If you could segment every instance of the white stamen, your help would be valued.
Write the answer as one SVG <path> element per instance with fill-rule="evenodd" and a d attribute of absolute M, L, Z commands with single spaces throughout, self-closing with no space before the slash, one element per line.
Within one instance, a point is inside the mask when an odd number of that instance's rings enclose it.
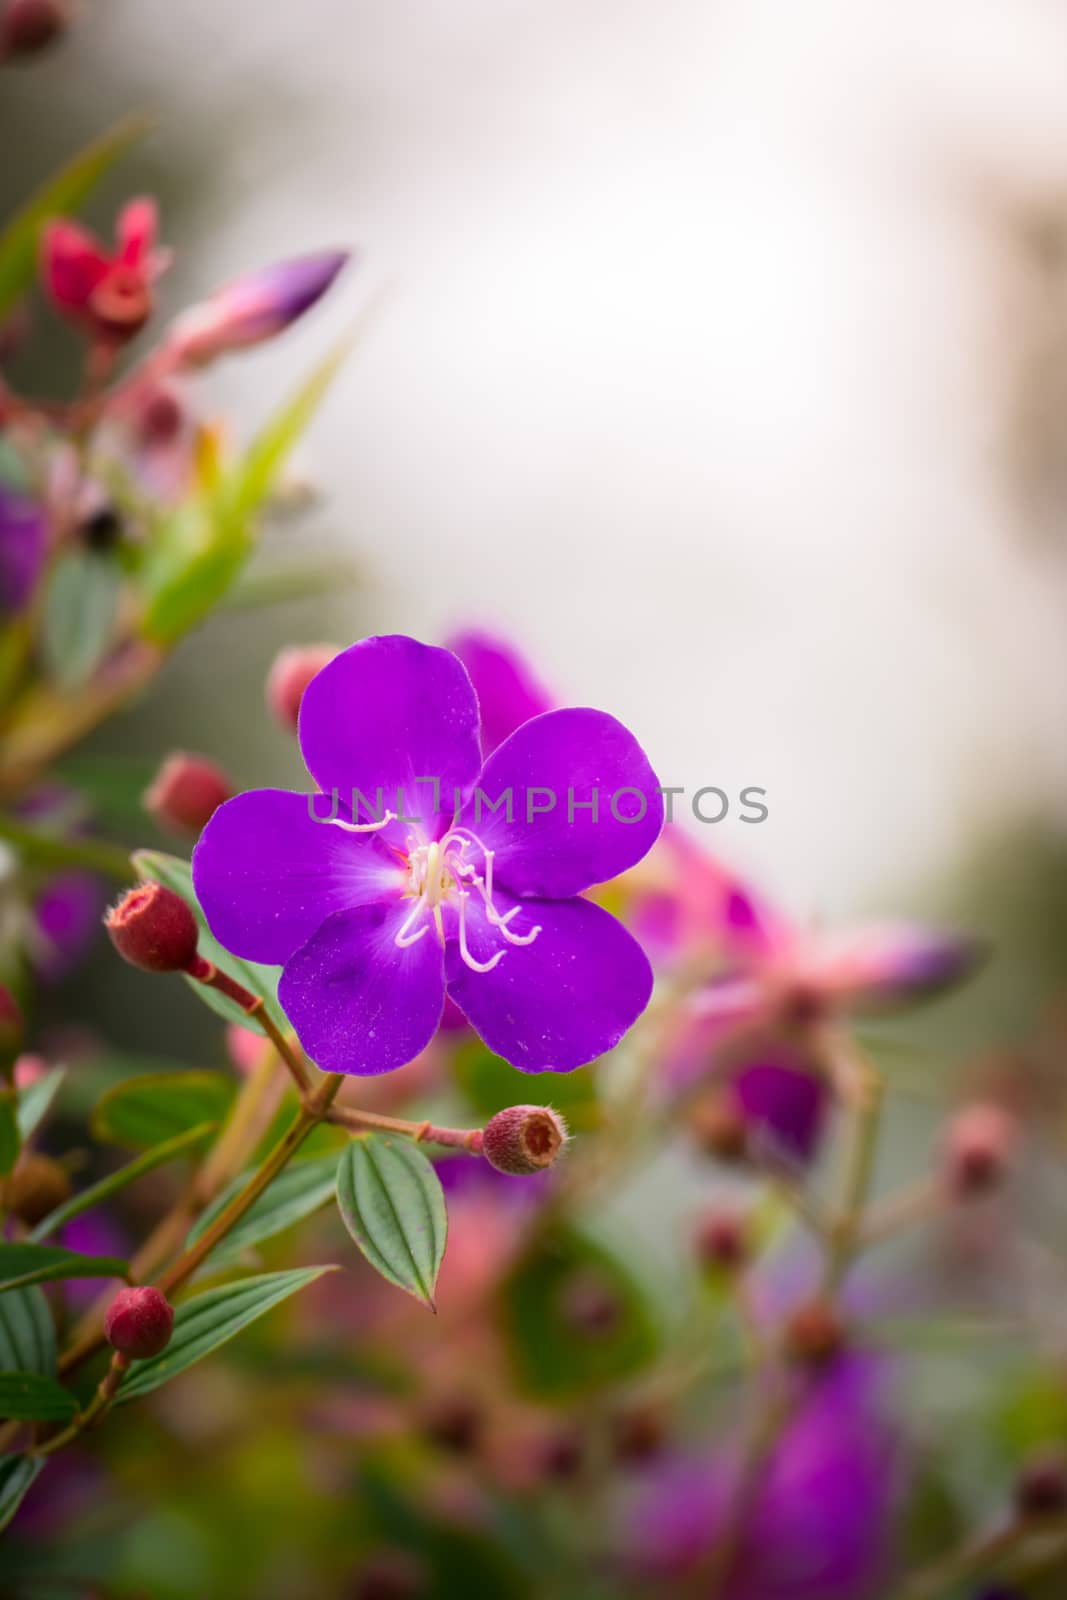
<path fill-rule="evenodd" d="M 484 963 L 471 954 L 467 934 L 467 906 L 471 889 L 478 891 L 487 925 L 500 933 L 507 945 L 530 946 L 543 930 L 539 924 L 523 934 L 512 930 L 510 924 L 524 907 L 516 905 L 503 915 L 494 904 L 493 853 L 472 832 L 459 826 L 448 831 L 442 840 L 423 843 L 415 835 L 407 838 L 409 884 L 407 892 L 416 901 L 394 941 L 401 948 L 407 948 L 421 938 L 431 925 L 427 920 L 413 934 L 412 930 L 423 911 L 430 911 L 439 942 L 445 944 L 442 904 L 458 900 L 458 939 L 462 960 L 472 971 L 490 972 L 507 952 L 499 949 Z M 466 855 L 471 847 L 481 852 L 482 872 Z"/>
<path fill-rule="evenodd" d="M 473 971 L 483 973 L 491 971 L 504 957 L 506 952 L 502 950 L 495 952 L 488 962 L 481 962 L 470 953 L 466 933 L 466 908 L 470 893 L 460 890 L 459 895 L 458 937 L 461 957 L 466 965 Z"/>
<path fill-rule="evenodd" d="M 318 819 L 352 833 L 362 833 L 379 831 L 392 821 L 396 820 L 396 813 L 387 810 L 380 821 L 363 824 L 352 823 L 336 817 Z"/>
<path fill-rule="evenodd" d="M 429 930 L 429 922 L 424 922 L 415 933 L 410 932 L 414 924 L 426 908 L 420 897 L 415 903 L 411 911 L 395 937 L 395 943 L 398 948 L 408 948 L 418 942 Z"/>

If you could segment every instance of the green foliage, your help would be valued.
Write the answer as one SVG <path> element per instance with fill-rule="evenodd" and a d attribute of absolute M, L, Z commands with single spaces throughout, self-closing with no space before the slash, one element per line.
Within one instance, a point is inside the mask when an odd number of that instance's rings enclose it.
<path fill-rule="evenodd" d="M 337 1201 L 344 1224 L 370 1263 L 386 1278 L 431 1308 L 447 1237 L 447 1214 L 441 1184 L 429 1160 L 416 1145 L 401 1137 L 372 1133 L 354 1137 L 343 1154 L 337 1170 Z"/>
<path fill-rule="evenodd" d="M 535 1241 L 501 1288 L 501 1314 L 517 1379 L 526 1392 L 546 1401 L 559 1401 L 607 1388 L 633 1376 L 655 1358 L 659 1340 L 651 1310 L 637 1281 L 618 1258 L 577 1230 L 565 1229 Z"/>
<path fill-rule="evenodd" d="M 204 1070 L 184 1070 L 139 1076 L 119 1083 L 105 1093 L 93 1112 L 90 1123 L 91 1133 L 99 1140 L 137 1149 L 151 1147 L 185 1134 L 197 1127 L 205 1133 L 224 1119 L 235 1094 L 234 1081 L 223 1073 Z"/>
<path fill-rule="evenodd" d="M 13 1168 L 18 1158 L 22 1143 L 18 1122 L 18 1098 L 14 1090 L 4 1088 L 0 1093 L 0 1176 L 6 1176 Z"/>
<path fill-rule="evenodd" d="M 17 1114 L 18 1130 L 24 1143 L 30 1138 L 47 1115 L 66 1075 L 64 1067 L 55 1067 L 46 1072 L 28 1087 L 19 1092 Z"/>
<path fill-rule="evenodd" d="M 114 637 L 122 579 L 121 568 L 109 557 L 94 551 L 71 549 L 58 556 L 47 581 L 41 629 L 41 650 L 48 675 L 62 690 L 74 690 L 89 680 L 103 660 Z"/>
<path fill-rule="evenodd" d="M 163 852 L 142 850 L 135 853 L 132 859 L 137 873 L 142 879 L 159 881 L 181 896 L 195 912 L 201 929 L 199 948 L 202 956 L 263 1000 L 275 1022 L 283 1031 L 288 1029 L 288 1023 L 277 999 L 277 988 L 281 969 L 242 960 L 227 952 L 211 934 L 195 895 L 189 863 Z M 200 983 L 188 978 L 189 984 L 200 999 L 228 1021 L 249 1026 L 249 1017 L 235 1001 Z"/>
<path fill-rule="evenodd" d="M 59 1247 L 27 1242 L 0 1242 L 0 1293 L 9 1292 L 33 1284 L 64 1279 L 98 1277 L 102 1278 L 129 1277 L 129 1264 L 124 1260 L 112 1257 L 86 1255 Z"/>
<path fill-rule="evenodd" d="M 247 1249 L 267 1241 L 323 1207 L 333 1198 L 336 1189 L 338 1157 L 332 1154 L 325 1157 L 295 1162 L 283 1170 L 266 1191 L 214 1250 L 208 1260 L 209 1268 L 238 1259 Z M 204 1213 L 189 1235 L 188 1244 L 194 1244 L 246 1185 L 252 1173 L 245 1172 L 232 1181 Z"/>
<path fill-rule="evenodd" d="M 134 1365 L 118 1392 L 120 1403 L 152 1392 L 223 1345 L 276 1306 L 335 1267 L 323 1266 L 272 1273 L 247 1279 L 209 1290 L 177 1308 L 171 1342 L 160 1355 Z"/>
<path fill-rule="evenodd" d="M 476 1115 L 486 1120 L 516 1102 L 516 1071 L 510 1064 L 492 1053 L 480 1039 L 473 1036 L 460 1044 L 453 1056 L 453 1074 Z M 572 1132 L 588 1131 L 599 1124 L 601 1115 L 595 1074 L 590 1068 L 570 1073 L 553 1074 L 549 1104 L 565 1118 Z"/>
<path fill-rule="evenodd" d="M 30 1371 L 48 1375 L 54 1374 L 56 1366 L 56 1346 L 54 1325 L 47 1299 L 38 1285 L 0 1295 L 0 1371 Z"/>
<path fill-rule="evenodd" d="M 7 1419 L 51 1421 L 69 1421 L 77 1410 L 77 1400 L 54 1379 L 35 1372 L 12 1372 L 0 1371 L 0 1417 Z"/>
<path fill-rule="evenodd" d="M 24 1455 L 11 1455 L 0 1458 L 0 1533 L 6 1528 L 14 1516 L 23 1498 L 44 1466 L 44 1460 L 33 1459 Z"/>
<path fill-rule="evenodd" d="M 63 1203 L 47 1216 L 34 1229 L 31 1237 L 36 1241 L 47 1237 L 73 1218 L 101 1204 L 144 1175 L 199 1146 L 213 1128 L 213 1123 L 196 1125 L 170 1139 L 153 1146 L 139 1157 Z"/>
<path fill-rule="evenodd" d="M 31 287 L 36 276 L 41 236 L 45 225 L 52 219 L 72 213 L 81 206 L 103 175 L 144 133 L 147 124 L 142 118 L 125 118 L 108 132 L 88 146 L 52 177 L 9 223 L 0 235 L 0 318 L 7 314 Z"/>

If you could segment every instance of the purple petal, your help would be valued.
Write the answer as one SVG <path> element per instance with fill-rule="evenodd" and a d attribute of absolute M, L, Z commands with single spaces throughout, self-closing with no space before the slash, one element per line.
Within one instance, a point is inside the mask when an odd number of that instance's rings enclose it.
<path fill-rule="evenodd" d="M 411 907 L 406 900 L 394 905 L 376 905 L 335 912 L 286 964 L 279 986 L 279 999 L 308 1055 L 324 1070 L 368 1076 L 390 1071 L 412 1060 L 428 1044 L 439 1024 L 444 1000 L 443 953 L 432 931 L 403 949 L 394 941 Z"/>
<path fill-rule="evenodd" d="M 564 899 L 614 877 L 642 859 L 659 835 L 663 822 L 663 800 L 655 774 L 635 737 L 611 715 L 585 707 L 551 711 L 524 724 L 489 759 L 461 820 L 495 854 L 494 873 L 499 882 L 517 895 Z M 507 815 L 507 795 L 512 801 L 511 821 Z"/>
<path fill-rule="evenodd" d="M 474 629 L 454 635 L 445 643 L 462 661 L 471 678 L 479 702 L 483 751 L 487 757 L 524 722 L 554 707 L 553 699 L 537 680 L 524 659 L 505 642 Z"/>
<path fill-rule="evenodd" d="M 175 324 L 166 344 L 177 362 L 199 366 L 225 353 L 259 343 L 280 333 L 315 304 L 329 288 L 348 259 L 348 252 L 330 251 L 278 262 L 223 286 L 203 302 L 188 309 Z"/>
<path fill-rule="evenodd" d="M 826 945 L 817 960 L 817 981 L 823 990 L 849 1009 L 874 1012 L 913 1002 L 940 992 L 970 976 L 986 956 L 985 946 L 975 937 L 905 925 L 901 926 L 874 926 L 859 930 L 835 946 Z"/>
<path fill-rule="evenodd" d="M 476 780 L 480 766 L 477 699 L 463 664 L 451 652 L 398 635 L 365 639 L 339 654 L 314 677 L 304 694 L 299 714 L 299 737 L 307 768 L 321 789 L 360 809 L 362 820 L 378 820 L 377 791 L 382 789 L 384 808 L 400 812 L 402 819 L 427 819 L 428 832 L 439 833 L 443 825 L 431 822 L 436 809 L 451 819 L 457 789 L 462 800 Z M 435 809 L 435 783 L 441 798 Z"/>
<path fill-rule="evenodd" d="M 76 968 L 99 933 L 107 895 L 101 880 L 92 874 L 74 871 L 57 875 L 47 881 L 35 900 L 33 911 L 38 937 L 33 943 L 33 964 L 45 982 L 58 982 Z"/>
<path fill-rule="evenodd" d="M 501 915 L 520 904 L 522 912 L 510 926 L 519 935 L 539 924 L 541 931 L 531 945 L 507 946 L 473 897 L 468 903 L 467 934 L 471 955 L 484 962 L 502 948 L 507 952 L 491 972 L 474 972 L 464 961 L 457 941 L 451 938 L 445 951 L 448 992 L 490 1049 L 523 1071 L 569 1071 L 614 1048 L 646 1006 L 652 990 L 652 970 L 641 947 L 618 921 L 593 903 L 579 899 L 520 903 L 498 893 L 494 900 Z"/>
<path fill-rule="evenodd" d="M 0 611 L 17 612 L 26 604 L 34 588 L 44 559 L 46 546 L 46 524 L 43 510 L 38 504 L 0 484 Z"/>
<path fill-rule="evenodd" d="M 807 1163 L 816 1152 L 828 1109 L 828 1092 L 823 1081 L 786 1056 L 782 1059 L 756 1060 L 742 1067 L 732 1081 L 747 1122 L 759 1138 L 764 1138 L 776 1152 Z"/>
<path fill-rule="evenodd" d="M 275 964 L 284 963 L 334 912 L 398 895 L 405 881 L 402 867 L 373 834 L 355 834 L 309 815 L 309 796 L 278 790 L 258 790 L 242 794 L 220 806 L 208 823 L 193 856 L 193 885 L 212 932 L 227 949 L 244 958 Z"/>

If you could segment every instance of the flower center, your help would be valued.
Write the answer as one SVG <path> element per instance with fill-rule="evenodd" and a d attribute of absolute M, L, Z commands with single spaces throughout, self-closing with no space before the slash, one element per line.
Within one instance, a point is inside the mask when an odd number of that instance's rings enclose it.
<path fill-rule="evenodd" d="M 405 893 L 415 903 L 394 940 L 399 949 L 414 945 L 433 926 L 442 945 L 445 941 L 442 906 L 454 906 L 457 914 L 459 951 L 465 964 L 476 972 L 489 972 L 505 957 L 506 948 L 498 948 L 487 961 L 480 960 L 470 951 L 467 930 L 467 909 L 473 892 L 479 897 L 486 922 L 501 938 L 505 947 L 530 945 L 542 930 L 539 925 L 520 935 L 510 925 L 522 908 L 517 905 L 502 915 L 494 903 L 493 854 L 473 832 L 458 826 L 448 831 L 440 841 L 422 842 L 411 836 L 407 841 L 406 865 L 409 878 Z"/>

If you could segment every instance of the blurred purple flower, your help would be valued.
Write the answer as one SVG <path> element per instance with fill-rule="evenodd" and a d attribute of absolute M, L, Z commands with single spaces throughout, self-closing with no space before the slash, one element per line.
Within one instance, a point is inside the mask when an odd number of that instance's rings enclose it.
<path fill-rule="evenodd" d="M 501 638 L 476 630 L 463 630 L 445 641 L 445 647 L 459 657 L 469 674 L 478 699 L 483 753 L 488 756 L 527 720 L 555 707 L 555 701 L 537 680 L 528 664 L 516 650 Z"/>
<path fill-rule="evenodd" d="M 63 1227 L 60 1241 L 65 1248 L 85 1255 L 112 1256 L 121 1259 L 126 1256 L 129 1241 L 121 1229 L 101 1211 L 85 1212 L 72 1219 Z M 76 1313 L 88 1309 L 106 1286 L 106 1279 L 68 1279 L 63 1285 L 64 1294 L 71 1309 Z"/>
<path fill-rule="evenodd" d="M 263 342 L 285 330 L 325 294 L 349 258 L 348 251 L 330 251 L 282 261 L 232 281 L 183 313 L 175 322 L 164 347 L 176 366 L 201 366 L 223 354 Z"/>
<path fill-rule="evenodd" d="M 754 1057 L 732 1073 L 732 1087 L 749 1129 L 757 1142 L 766 1141 L 774 1153 L 786 1159 L 806 1163 L 814 1157 L 821 1137 L 829 1102 L 829 1092 L 824 1080 L 806 1068 L 802 1058 L 782 1046 L 767 1052 L 754 1052 Z"/>
<path fill-rule="evenodd" d="M 98 933 L 107 895 L 101 879 L 87 872 L 69 871 L 48 880 L 36 898 L 33 907 L 35 931 L 31 956 L 36 969 L 45 982 L 58 983 L 77 967 Z"/>
<path fill-rule="evenodd" d="M 647 757 L 629 731 L 606 713 L 588 709 L 553 710 L 526 723 L 481 764 L 476 693 L 460 660 L 448 651 L 393 635 L 368 639 L 341 653 L 312 680 L 302 700 L 298 735 L 309 772 L 330 799 L 330 816 L 310 815 L 308 797 L 273 789 L 248 793 L 223 805 L 208 824 L 193 858 L 196 891 L 215 936 L 236 954 L 283 967 L 279 999 L 312 1058 L 325 1069 L 373 1075 L 400 1066 L 421 1052 L 439 1027 L 446 991 L 490 1049 L 525 1071 L 571 1070 L 613 1047 L 642 1012 L 651 993 L 652 973 L 641 947 L 615 919 L 580 894 L 623 871 L 648 852 L 662 825 L 662 799 Z M 568 795 L 587 802 L 594 789 L 603 799 L 597 813 L 570 807 Z M 481 809 L 510 793 L 515 806 Z M 531 805 L 532 796 L 556 796 L 551 806 Z"/>
<path fill-rule="evenodd" d="M 46 554 L 47 532 L 45 513 L 40 504 L 0 484 L 0 611 L 11 613 L 20 611 L 27 603 L 35 587 Z"/>
<path fill-rule="evenodd" d="M 884 1594 L 891 1547 L 891 1523 L 898 1493 L 899 1453 L 878 1395 L 879 1370 L 870 1357 L 848 1356 L 815 1380 L 800 1402 L 764 1472 L 730 1572 L 717 1594 L 721 1600 L 874 1600 Z M 628 1510 L 625 1542 L 631 1563 L 647 1577 L 665 1583 L 689 1584 L 685 1592 L 698 1593 L 699 1573 L 729 1523 L 739 1468 L 734 1456 L 725 1454 L 671 1459 L 643 1479 Z"/>

